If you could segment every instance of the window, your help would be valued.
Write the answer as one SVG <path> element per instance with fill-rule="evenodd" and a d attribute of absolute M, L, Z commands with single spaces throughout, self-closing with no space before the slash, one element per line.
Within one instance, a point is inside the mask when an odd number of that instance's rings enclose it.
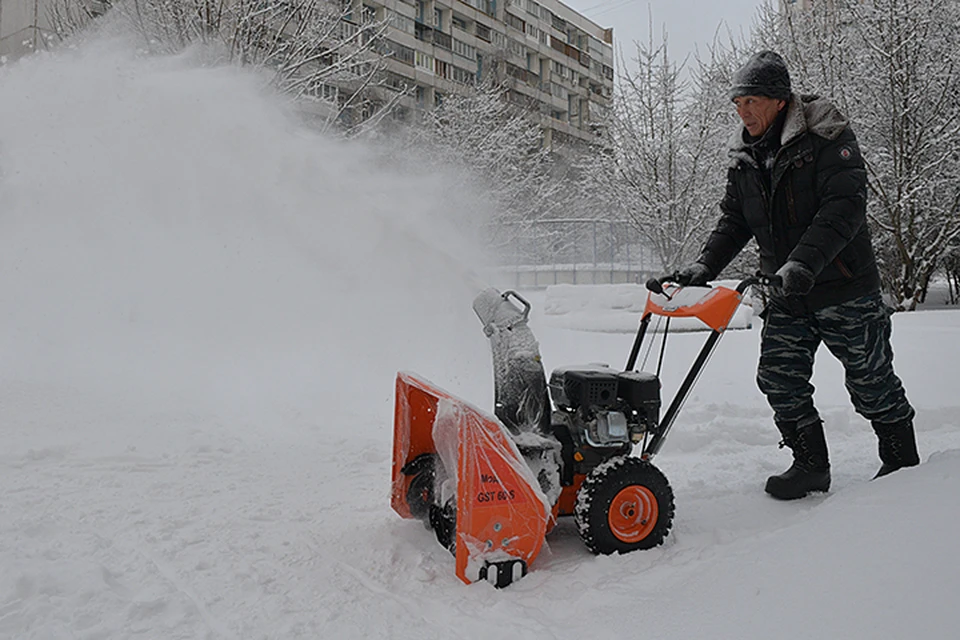
<path fill-rule="evenodd" d="M 469 5 L 484 13 L 493 16 L 495 13 L 495 0 L 463 0 Z"/>
<path fill-rule="evenodd" d="M 454 53 L 460 56 L 472 60 L 476 60 L 477 52 L 476 48 L 461 41 L 454 38 L 452 41 L 452 49 Z"/>
<path fill-rule="evenodd" d="M 307 93 L 311 96 L 318 99 L 330 102 L 336 102 L 338 97 L 338 89 L 333 86 L 325 84 L 321 82 L 312 83 Z"/>
<path fill-rule="evenodd" d="M 473 72 L 459 67 L 455 65 L 452 65 L 452 70 L 451 79 L 454 81 L 462 84 L 471 85 L 475 84 L 476 78 L 476 74 Z"/>
<path fill-rule="evenodd" d="M 510 13 L 506 12 L 504 14 L 504 20 L 506 24 L 522 32 L 525 30 L 525 21 L 517 17 Z"/>
<path fill-rule="evenodd" d="M 488 42 L 492 41 L 491 40 L 491 28 L 479 22 L 476 22 L 476 33 L 477 37 Z"/>
<path fill-rule="evenodd" d="M 416 68 L 430 73 L 434 73 L 434 58 L 430 55 L 419 51 L 415 51 L 415 60 L 414 64 Z"/>
<path fill-rule="evenodd" d="M 452 36 L 437 29 L 433 31 L 433 42 L 435 46 L 445 49 L 450 50 L 452 49 Z"/>
<path fill-rule="evenodd" d="M 414 64 L 414 50 L 403 45 L 387 40 L 385 46 L 386 52 L 397 60 L 412 65 Z"/>
<path fill-rule="evenodd" d="M 413 19 L 409 17 L 393 11 L 389 11 L 388 17 L 389 25 L 398 30 L 412 35 L 415 31 L 415 23 Z"/>
<path fill-rule="evenodd" d="M 385 72 L 383 79 L 384 85 L 398 91 L 405 91 L 409 84 L 409 80 L 400 75 L 390 72 Z"/>
<path fill-rule="evenodd" d="M 452 18 L 452 26 L 464 31 L 468 31 L 468 25 L 467 20 L 453 13 Z"/>

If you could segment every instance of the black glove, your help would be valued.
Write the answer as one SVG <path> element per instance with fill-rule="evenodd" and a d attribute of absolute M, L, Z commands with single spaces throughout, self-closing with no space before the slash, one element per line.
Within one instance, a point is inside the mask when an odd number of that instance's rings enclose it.
<path fill-rule="evenodd" d="M 677 284 L 684 286 L 704 286 L 712 277 L 711 270 L 705 265 L 699 262 L 696 262 L 683 268 L 675 274 Z"/>
<path fill-rule="evenodd" d="M 810 292 L 814 285 L 815 281 L 815 277 L 811 269 L 801 262 L 791 260 L 787 262 L 775 273 L 782 278 L 782 285 L 780 289 L 784 295 L 790 296 L 795 295 L 805 295 Z"/>

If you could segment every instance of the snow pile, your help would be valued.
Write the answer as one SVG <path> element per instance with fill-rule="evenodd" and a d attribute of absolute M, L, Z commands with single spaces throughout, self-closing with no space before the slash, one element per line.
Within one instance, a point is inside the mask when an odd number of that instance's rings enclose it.
<path fill-rule="evenodd" d="M 552 285 L 546 288 L 543 309 L 548 323 L 552 326 L 572 329 L 620 333 L 632 333 L 636 331 L 647 300 L 648 291 L 643 284 L 614 284 L 610 285 Z M 751 298 L 748 294 L 729 325 L 730 329 L 746 329 L 752 327 L 754 312 Z M 671 329 L 678 331 L 693 331 L 710 330 L 707 326 L 695 318 L 676 318 L 671 320 Z M 733 281 L 720 281 L 717 285 L 735 288 L 737 283 Z M 660 324 L 653 322 L 650 329 L 656 330 Z"/>

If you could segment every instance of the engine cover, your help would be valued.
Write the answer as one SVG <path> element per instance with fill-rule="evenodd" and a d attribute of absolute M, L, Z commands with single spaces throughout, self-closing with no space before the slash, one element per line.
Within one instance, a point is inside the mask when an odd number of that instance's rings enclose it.
<path fill-rule="evenodd" d="M 552 372 L 549 385 L 551 397 L 558 408 L 569 409 L 576 409 L 581 407 L 602 409 L 611 408 L 616 405 L 618 396 L 618 373 L 605 366 L 597 365 L 589 365 L 584 367 L 569 367 L 556 369 Z"/>
<path fill-rule="evenodd" d="M 641 414 L 649 424 L 657 424 L 659 420 L 659 412 L 661 404 L 660 392 L 661 386 L 659 378 L 654 373 L 629 371 L 618 374 L 618 395 L 624 403 Z"/>
<path fill-rule="evenodd" d="M 580 409 L 595 411 L 620 408 L 624 405 L 639 412 L 648 423 L 656 424 L 659 418 L 660 402 L 660 382 L 657 376 L 648 372 L 617 372 L 604 365 L 586 365 L 586 366 L 558 368 L 552 372 L 549 383 L 550 395 L 557 408 L 573 410 Z"/>

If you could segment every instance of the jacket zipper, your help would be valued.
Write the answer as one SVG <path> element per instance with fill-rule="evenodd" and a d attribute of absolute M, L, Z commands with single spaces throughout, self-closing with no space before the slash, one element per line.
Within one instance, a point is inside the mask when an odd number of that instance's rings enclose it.
<path fill-rule="evenodd" d="M 791 173 L 791 177 L 786 182 L 785 188 L 788 205 L 788 219 L 791 225 L 795 225 L 797 221 L 796 209 L 794 195 L 792 187 L 793 176 Z"/>
<path fill-rule="evenodd" d="M 838 257 L 834 259 L 834 263 L 840 271 L 843 276 L 848 279 L 853 277 L 852 273 L 842 260 Z"/>

